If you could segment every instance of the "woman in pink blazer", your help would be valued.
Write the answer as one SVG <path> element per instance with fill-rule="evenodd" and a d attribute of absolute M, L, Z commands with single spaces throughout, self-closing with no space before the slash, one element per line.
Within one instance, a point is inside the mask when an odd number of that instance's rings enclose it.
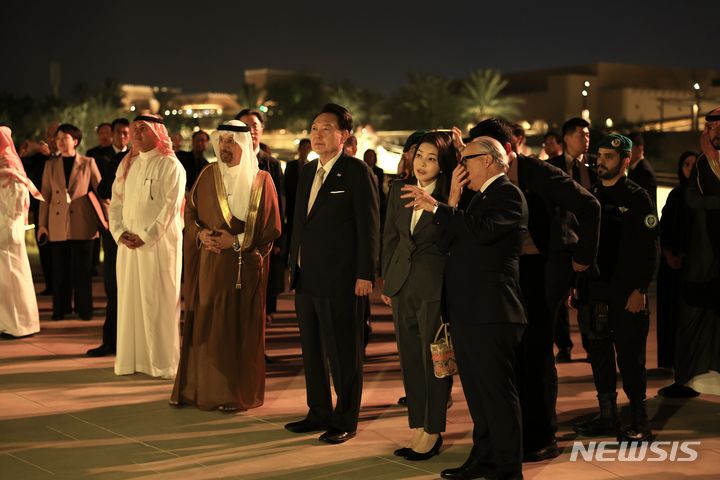
<path fill-rule="evenodd" d="M 98 168 L 93 158 L 80 155 L 75 151 L 82 139 L 82 133 L 75 125 L 63 124 L 58 127 L 56 141 L 59 153 L 47 161 L 43 175 L 41 192 L 46 201 L 40 204 L 38 243 L 50 242 L 53 254 L 53 273 L 55 285 L 53 292 L 53 320 L 61 320 L 74 310 L 81 319 L 90 320 L 93 316 L 92 293 L 92 267 L 93 239 L 98 238 L 98 223 L 96 215 L 87 197 L 89 190 L 96 191 L 101 178 Z"/>

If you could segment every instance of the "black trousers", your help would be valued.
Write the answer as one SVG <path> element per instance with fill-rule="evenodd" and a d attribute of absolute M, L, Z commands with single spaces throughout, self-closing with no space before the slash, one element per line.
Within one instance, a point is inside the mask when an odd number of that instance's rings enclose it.
<path fill-rule="evenodd" d="M 570 253 L 557 253 L 549 255 L 545 270 L 545 288 L 548 303 L 551 313 L 555 319 L 554 324 L 555 329 L 554 342 L 561 349 L 567 348 L 572 349 L 574 345 L 571 339 L 569 314 L 566 303 L 569 291 L 574 287 L 575 273 L 572 268 L 572 257 Z M 586 336 L 581 334 L 583 348 L 587 351 L 589 347 Z"/>
<path fill-rule="evenodd" d="M 453 377 L 435 378 L 430 346 L 441 323 L 441 301 L 429 302 L 417 294 L 411 283 L 412 279 L 408 279 L 407 283 L 392 300 L 393 315 L 404 388 L 407 400 L 409 428 L 422 428 L 428 433 L 445 432 L 446 422 L 447 403 Z"/>
<path fill-rule="evenodd" d="M 41 268 L 45 284 L 45 288 L 49 294 L 53 292 L 53 284 L 52 255 L 52 248 L 49 242 L 38 246 L 39 255 Z M 31 196 L 30 205 L 30 210 L 32 214 L 34 223 L 36 224 L 36 233 L 39 222 L 39 202 L 32 197 Z"/>
<path fill-rule="evenodd" d="M 474 426 L 473 435 L 473 455 L 484 461 L 496 464 L 499 472 L 520 473 L 522 466 L 522 442 L 521 412 L 515 377 L 515 360 L 518 346 L 524 331 L 524 325 L 514 324 L 482 324 L 472 323 L 453 315 L 452 334 L 460 378 Z"/>
<path fill-rule="evenodd" d="M 303 361 L 305 371 L 307 404 L 309 408 L 308 419 L 325 426 L 346 431 L 356 431 L 358 422 L 362 391 L 363 328 L 365 304 L 368 297 L 356 297 L 353 292 L 342 298 L 331 297 L 320 297 L 296 292 L 295 303 L 299 324 Z M 338 402 L 333 410 L 329 376 L 330 372 Z"/>
<path fill-rule="evenodd" d="M 598 393 L 603 394 L 616 392 L 617 375 L 615 366 L 617 357 L 617 366 L 621 373 L 624 392 L 631 401 L 645 400 L 647 380 L 645 364 L 646 360 L 646 343 L 649 327 L 649 315 L 647 309 L 639 313 L 631 313 L 624 308 L 628 298 L 624 295 L 612 299 L 609 304 L 608 316 L 611 331 L 608 337 L 601 339 L 589 339 L 590 358 L 595 386 Z"/>
<path fill-rule="evenodd" d="M 53 258 L 52 253 L 53 249 L 49 242 L 43 245 L 38 245 L 41 268 L 45 282 L 45 286 L 49 293 L 53 293 L 54 289 Z"/>
<path fill-rule="evenodd" d="M 572 349 L 574 345 L 571 339 L 568 311 L 565 302 L 568 291 L 572 288 L 573 284 L 574 276 L 572 268 L 572 259 L 571 255 L 557 254 L 559 255 L 551 255 L 548 259 L 545 270 L 545 287 L 548 304 L 551 314 L 554 318 L 554 326 L 555 330 L 554 339 L 556 345 L 561 349 Z"/>
<path fill-rule="evenodd" d="M 664 259 L 661 259 L 657 280 L 657 356 L 658 366 L 662 368 L 673 368 L 675 361 L 676 333 L 681 311 L 681 287 L 682 270 L 672 270 Z"/>
<path fill-rule="evenodd" d="M 280 293 L 284 292 L 285 286 L 285 273 L 286 261 L 284 255 L 281 254 L 277 255 L 273 253 L 270 256 L 268 279 L 266 294 L 266 314 L 277 313 L 277 299 Z"/>
<path fill-rule="evenodd" d="M 82 319 L 90 319 L 93 314 L 92 291 L 92 262 L 93 240 L 68 240 L 59 242 L 51 242 L 54 280 L 53 291 L 53 316 L 58 317 L 75 311 Z"/>
<path fill-rule="evenodd" d="M 101 237 L 97 237 L 99 238 L 93 240 L 93 260 L 92 265 L 94 271 L 99 265 L 100 261 Z"/>
<path fill-rule="evenodd" d="M 545 258 L 541 255 L 521 255 L 520 260 L 520 285 L 528 322 L 518 350 L 517 373 L 518 388 L 522 413 L 524 450 L 528 452 L 536 451 L 550 444 L 554 439 L 557 428 L 556 408 L 558 387 L 558 381 L 553 352 L 554 318 L 548 305 L 547 296 L 540 280 L 545 278 Z"/>
<path fill-rule="evenodd" d="M 117 288 L 116 265 L 117 251 L 118 247 L 109 230 L 102 232 L 102 242 L 104 254 L 103 272 L 104 280 L 104 285 L 107 298 L 106 314 L 103 329 L 103 344 L 115 349 L 117 342 Z"/>

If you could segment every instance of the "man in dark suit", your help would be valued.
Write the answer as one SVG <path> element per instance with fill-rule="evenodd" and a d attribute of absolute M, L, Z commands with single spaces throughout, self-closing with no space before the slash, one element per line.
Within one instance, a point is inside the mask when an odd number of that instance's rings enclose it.
<path fill-rule="evenodd" d="M 260 148 L 261 139 L 264 132 L 264 119 L 260 111 L 249 109 L 243 109 L 234 117 L 247 125 L 250 129 L 253 147 L 258 160 L 259 168 L 270 173 L 276 190 L 281 219 L 285 219 L 285 200 L 283 174 L 280 161 L 268 154 Z M 277 311 L 277 296 L 285 290 L 285 257 L 284 253 L 288 239 L 283 230 L 280 238 L 275 241 L 271 255 L 266 294 L 266 311 L 267 321 L 271 320 L 271 315 Z"/>
<path fill-rule="evenodd" d="M 52 121 L 47 127 L 45 133 L 45 141 L 40 143 L 40 150 L 30 154 L 22 159 L 23 164 L 29 178 L 38 189 L 42 189 L 42 180 L 46 163 L 54 154 L 57 150 L 57 146 L 55 141 L 56 133 L 60 123 L 56 121 Z M 54 290 L 53 285 L 52 250 L 49 243 L 38 244 L 41 267 L 45 283 L 45 289 L 38 295 L 52 295 Z M 40 201 L 30 195 L 30 209 L 36 228 L 39 223 L 39 219 Z"/>
<path fill-rule="evenodd" d="M 657 206 L 657 179 L 653 168 L 649 161 L 644 157 L 644 140 L 643 135 L 639 132 L 634 132 L 629 137 L 632 142 L 632 148 L 630 162 L 628 170 L 627 177 L 645 190 L 648 194 L 654 205 Z"/>
<path fill-rule="evenodd" d="M 104 122 L 98 125 L 95 130 L 98 140 L 98 145 L 95 146 L 87 150 L 86 156 L 95 158 L 97 162 L 98 153 L 110 147 L 112 143 L 112 124 Z M 99 257 L 101 241 L 101 237 L 99 237 L 93 241 L 93 276 L 97 276 L 97 268 L 99 264 Z"/>
<path fill-rule="evenodd" d="M 114 355 L 116 351 L 117 337 L 117 287 L 116 268 L 117 244 L 109 231 L 102 231 L 101 235 L 104 254 L 103 276 L 107 300 L 105 321 L 103 325 L 103 337 L 101 346 L 90 349 L 85 353 L 89 356 L 96 357 Z M 98 187 L 98 196 L 102 199 L 109 201 L 112 195 L 112 185 L 115 179 L 117 169 L 123 157 L 127 154 L 130 131 L 129 122 L 126 118 L 118 118 L 112 121 L 112 144 L 95 152 L 95 158 L 102 177 L 101 181 Z"/>
<path fill-rule="evenodd" d="M 303 420 L 286 424 L 285 429 L 297 433 L 326 430 L 319 439 L 328 443 L 341 443 L 355 436 L 359 416 L 362 388 L 363 326 L 365 306 L 373 287 L 379 248 L 379 210 L 375 178 L 371 170 L 360 160 L 343 154 L 343 145 L 352 130 L 352 117 L 345 107 L 328 103 L 314 118 L 311 131 L 311 145 L 320 158 L 302 168 L 297 194 L 294 224 L 290 255 L 291 285 L 296 291 L 295 303 L 299 323 L 305 373 L 308 414 Z M 329 364 L 338 403 L 333 408 L 327 369 Z"/>
<path fill-rule="evenodd" d="M 541 160 L 515 153 L 509 123 L 492 117 L 477 124 L 470 132 L 471 137 L 490 136 L 502 144 L 510 160 L 508 178 L 524 192 L 529 211 L 528 229 L 530 235 L 524 240 L 520 262 L 520 284 L 527 315 L 528 325 L 520 345 L 517 370 L 523 425 L 523 453 L 525 461 L 538 461 L 556 457 L 560 454 L 555 438 L 556 430 L 557 374 L 553 355 L 554 319 L 550 306 L 558 303 L 560 298 L 567 298 L 568 291 L 560 291 L 562 283 L 548 276 L 547 262 L 551 251 L 573 252 L 570 264 L 573 272 L 585 271 L 594 262 L 597 250 L 600 212 L 599 202 L 592 195 L 560 170 Z M 556 211 L 570 212 L 578 222 L 556 221 Z M 460 137 L 458 129 L 455 136 Z"/>
<path fill-rule="evenodd" d="M 97 152 L 108 147 L 112 144 L 112 127 L 110 123 L 102 123 L 97 126 L 95 131 L 97 135 L 98 139 L 98 145 L 87 150 L 86 155 L 90 157 L 96 158 Z"/>
<path fill-rule="evenodd" d="M 461 467 L 443 470 L 442 478 L 459 479 L 486 477 L 497 479 L 522 479 L 522 437 L 521 416 L 514 368 L 517 349 L 527 322 L 520 291 L 519 276 L 519 258 L 528 223 L 528 207 L 522 192 L 507 179 L 508 159 L 502 144 L 489 137 L 479 137 L 463 148 L 461 161 L 453 175 L 454 184 L 466 184 L 475 194 L 466 209 L 462 210 L 442 204 L 418 187 L 411 185 L 403 187 L 410 206 L 434 213 L 434 222 L 439 225 L 450 248 L 445 274 L 447 302 L 460 378 L 474 424 L 472 449 L 469 458 Z"/>
<path fill-rule="evenodd" d="M 312 151 L 310 139 L 304 138 L 299 141 L 298 147 L 297 160 L 287 162 L 284 174 L 284 188 L 286 204 L 286 221 L 283 229 L 288 240 L 292 238 L 292 230 L 294 218 L 295 206 L 295 202 L 299 178 L 302 169 L 308 162 L 308 154 Z"/>
<path fill-rule="evenodd" d="M 204 156 L 204 154 L 210 140 L 208 133 L 202 130 L 198 130 L 193 133 L 191 140 L 192 147 L 191 151 L 177 151 L 176 156 L 184 168 L 187 176 L 186 191 L 191 191 L 196 179 L 200 172 L 208 163 Z"/>
<path fill-rule="evenodd" d="M 596 157 L 588 154 L 590 138 L 589 123 L 582 118 L 575 117 L 566 121 L 562 126 L 563 152 L 555 157 L 548 159 L 548 163 L 562 170 L 585 189 L 589 190 L 597 182 L 596 165 Z M 556 359 L 557 363 L 566 363 L 571 361 L 571 352 L 574 345 L 571 339 L 568 311 L 563 299 L 553 298 L 550 305 L 551 313 L 555 319 L 555 342 L 558 348 Z M 571 264 L 572 252 L 565 249 L 552 249 L 549 253 L 547 265 L 547 277 L 553 284 L 552 291 L 567 292 L 571 285 L 574 276 Z M 577 220 L 568 212 L 558 209 L 555 213 L 554 222 L 567 223 L 577 226 Z M 589 345 L 586 337 L 582 334 L 582 343 L 587 352 Z"/>

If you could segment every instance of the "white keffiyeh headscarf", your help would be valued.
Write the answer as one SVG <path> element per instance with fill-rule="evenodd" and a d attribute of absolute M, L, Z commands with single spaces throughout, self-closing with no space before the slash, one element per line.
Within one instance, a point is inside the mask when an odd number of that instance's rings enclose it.
<path fill-rule="evenodd" d="M 218 126 L 218 129 L 211 134 L 211 143 L 218 159 L 218 163 L 225 187 L 230 210 L 234 217 L 243 221 L 247 220 L 250 197 L 253 182 L 259 170 L 258 161 L 253 149 L 249 126 L 238 120 L 230 120 Z M 219 145 L 220 137 L 231 133 L 234 140 L 240 147 L 242 151 L 241 161 L 239 165 L 232 167 L 227 166 L 220 158 L 220 149 Z"/>

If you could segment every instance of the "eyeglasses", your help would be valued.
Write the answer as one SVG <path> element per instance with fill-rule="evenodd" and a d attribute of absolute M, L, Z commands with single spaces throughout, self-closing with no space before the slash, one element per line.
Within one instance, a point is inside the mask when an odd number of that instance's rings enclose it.
<path fill-rule="evenodd" d="M 477 153 L 479 154 L 474 154 L 461 157 L 459 163 L 464 167 L 468 166 L 467 165 L 467 161 L 470 159 L 479 157 L 487 155 L 491 155 L 488 153 Z"/>

